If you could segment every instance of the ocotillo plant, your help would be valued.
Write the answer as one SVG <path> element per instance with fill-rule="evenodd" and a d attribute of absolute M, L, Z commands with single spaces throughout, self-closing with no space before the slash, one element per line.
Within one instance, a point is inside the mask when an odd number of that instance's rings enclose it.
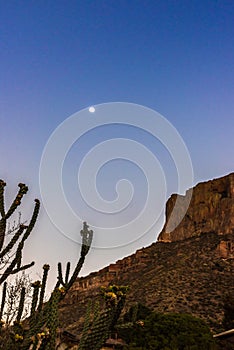
<path fill-rule="evenodd" d="M 34 261 L 26 265 L 22 265 L 22 253 L 26 239 L 28 238 L 34 227 L 39 213 L 40 203 L 38 199 L 35 199 L 35 205 L 33 213 L 30 221 L 28 225 L 20 224 L 18 226 L 14 231 L 13 229 L 13 235 L 10 241 L 4 246 L 6 238 L 8 231 L 8 226 L 7 224 L 12 216 L 20 205 L 23 197 L 27 192 L 28 188 L 25 184 L 21 183 L 18 185 L 19 187 L 18 193 L 7 211 L 5 208 L 5 192 L 4 192 L 6 184 L 3 180 L 0 180 L 0 213 L 1 217 L 0 222 L 0 270 L 2 270 L 0 276 L 0 285 L 11 275 L 17 273 L 30 267 L 34 265 Z"/>

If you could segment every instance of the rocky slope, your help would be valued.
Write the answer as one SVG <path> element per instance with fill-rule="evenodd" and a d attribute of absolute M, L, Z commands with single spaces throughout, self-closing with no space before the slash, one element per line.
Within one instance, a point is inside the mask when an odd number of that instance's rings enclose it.
<path fill-rule="evenodd" d="M 100 286 L 106 286 L 110 284 L 124 284 L 130 286 L 127 302 L 127 307 L 136 302 L 140 302 L 159 312 L 186 312 L 202 318 L 207 322 L 214 331 L 222 330 L 221 323 L 223 315 L 223 296 L 227 293 L 234 293 L 234 174 L 231 174 L 222 178 L 199 184 L 194 189 L 192 199 L 186 215 L 178 227 L 169 234 L 163 230 L 159 237 L 159 241 L 146 248 L 138 250 L 135 254 L 118 261 L 99 271 L 78 279 L 60 307 L 61 322 L 66 329 L 74 333 L 79 333 L 89 299 L 99 299 Z M 175 198 L 173 195 L 168 201 L 166 211 L 168 220 Z"/>

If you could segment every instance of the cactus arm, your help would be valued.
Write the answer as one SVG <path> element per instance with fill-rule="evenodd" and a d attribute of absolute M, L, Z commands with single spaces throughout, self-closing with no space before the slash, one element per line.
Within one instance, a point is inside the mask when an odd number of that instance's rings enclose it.
<path fill-rule="evenodd" d="M 6 220 L 4 216 L 0 221 L 0 252 L 2 248 L 4 243 L 6 228 Z"/>
<path fill-rule="evenodd" d="M 0 281 L 0 285 L 8 278 L 15 266 L 17 262 L 17 257 L 15 257 L 10 264 L 6 269 L 2 275 L 1 276 Z"/>
<path fill-rule="evenodd" d="M 30 221 L 29 225 L 28 225 L 22 241 L 24 242 L 27 239 L 35 225 L 36 221 L 37 220 L 40 208 L 40 201 L 37 199 L 35 199 L 35 204 L 34 209 L 31 220 Z"/>
<path fill-rule="evenodd" d="M 43 267 L 44 273 L 43 271 L 43 276 L 41 290 L 40 295 L 38 308 L 38 312 L 40 312 L 42 309 L 44 299 L 46 283 L 47 281 L 48 274 L 50 267 L 49 265 L 45 264 Z"/>
<path fill-rule="evenodd" d="M 82 257 L 81 256 L 77 264 L 72 276 L 66 286 L 66 291 L 68 291 L 71 287 L 77 278 L 80 271 L 83 265 L 85 260 L 85 256 Z"/>
<path fill-rule="evenodd" d="M 5 282 L 3 286 L 2 297 L 1 307 L 0 312 L 0 321 L 2 318 L 3 312 L 5 304 L 6 296 L 7 283 Z"/>
<path fill-rule="evenodd" d="M 6 185 L 6 183 L 2 180 L 0 178 L 0 213 L 2 217 L 5 217 L 5 212 L 4 197 L 4 188 Z"/>
<path fill-rule="evenodd" d="M 21 183 L 17 185 L 20 188 L 16 196 L 7 212 L 5 216 L 6 220 L 7 219 L 14 213 L 17 208 L 21 203 L 21 200 L 23 197 L 28 191 L 28 187 L 24 184 Z"/>
<path fill-rule="evenodd" d="M 23 246 L 24 245 L 22 241 L 21 240 L 18 247 L 14 258 L 6 269 L 1 276 L 0 281 L 0 285 L 8 278 L 10 274 L 14 274 L 25 269 L 30 267 L 34 265 L 34 262 L 31 262 L 29 265 L 19 266 L 19 260 L 21 263 L 21 258 Z M 14 267 L 17 265 L 17 268 Z"/>
<path fill-rule="evenodd" d="M 8 275 L 14 274 L 18 272 L 22 271 L 33 266 L 36 263 L 34 262 L 30 262 L 32 263 L 23 266 L 19 268 L 15 269 L 14 268 L 17 262 L 17 259 L 14 259 L 4 272 L 1 276 L 0 281 L 0 285 L 10 276 Z"/>
<path fill-rule="evenodd" d="M 58 278 L 57 276 L 58 280 L 57 286 L 59 286 L 61 284 L 64 286 L 63 278 L 62 273 L 62 265 L 59 261 L 58 266 Z"/>
<path fill-rule="evenodd" d="M 4 241 L 5 235 L 6 223 L 5 214 L 4 197 L 4 188 L 6 185 L 6 183 L 2 180 L 0 180 L 0 212 L 2 219 L 1 217 L 0 224 L 0 249 L 1 251 Z"/>
<path fill-rule="evenodd" d="M 25 287 L 22 287 L 21 293 L 20 296 L 19 306 L 17 315 L 16 320 L 19 323 L 21 319 L 23 313 L 24 305 L 26 291 Z"/>
<path fill-rule="evenodd" d="M 66 272 L 65 277 L 65 284 L 67 284 L 69 279 L 70 269 L 70 262 L 67 262 Z"/>
<path fill-rule="evenodd" d="M 14 235 L 13 237 L 5 248 L 1 251 L 0 255 L 0 259 L 6 255 L 6 254 L 10 252 L 10 251 L 16 243 L 20 236 L 23 232 L 26 227 L 27 226 L 21 225 L 20 226 L 20 227 Z"/>
<path fill-rule="evenodd" d="M 11 275 L 12 273 L 12 275 L 25 270 L 29 268 L 30 268 L 35 265 L 35 263 L 33 260 L 31 263 L 24 265 L 16 269 L 12 270 Z"/>
<path fill-rule="evenodd" d="M 35 312 L 37 306 L 39 293 L 40 285 L 40 281 L 34 281 L 36 282 L 32 283 L 33 291 L 32 301 L 30 313 L 30 324 L 32 324 L 34 320 Z"/>

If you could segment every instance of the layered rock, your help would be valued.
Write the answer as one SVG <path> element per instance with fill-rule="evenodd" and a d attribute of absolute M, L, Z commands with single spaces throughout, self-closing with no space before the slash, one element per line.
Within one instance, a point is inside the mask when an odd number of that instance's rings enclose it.
<path fill-rule="evenodd" d="M 87 306 L 90 299 L 95 300 L 99 299 L 100 287 L 112 284 L 120 284 L 129 285 L 130 289 L 127 301 L 127 307 L 136 302 L 140 302 L 159 312 L 186 312 L 202 318 L 216 331 L 222 330 L 221 323 L 223 315 L 223 298 L 226 293 L 234 294 L 234 214 L 233 210 L 234 174 L 230 174 L 229 176 L 199 184 L 194 189 L 188 212 L 177 228 L 169 234 L 164 229 L 159 236 L 159 241 L 146 248 L 142 248 L 135 253 L 104 268 L 85 277 L 78 278 L 61 306 L 61 322 L 66 329 L 78 335 L 82 327 Z M 167 203 L 167 221 L 173 207 L 175 195 Z"/>
<path fill-rule="evenodd" d="M 182 196 L 173 194 L 168 201 L 166 207 L 166 221 L 163 229 L 158 238 L 158 241 L 171 242 L 185 239 L 193 236 L 197 236 L 204 232 L 215 232 L 219 234 L 226 234 L 234 232 L 234 172 L 232 174 L 213 180 L 202 183 L 200 183 L 191 190 L 191 189 L 187 191 L 185 196 Z M 170 226 L 176 226 L 176 219 L 182 215 L 183 215 L 183 219 L 175 229 L 170 232 Z M 190 204 L 187 211 L 183 210 L 191 196 Z M 174 209 L 175 203 L 178 198 L 179 205 L 176 211 Z"/>

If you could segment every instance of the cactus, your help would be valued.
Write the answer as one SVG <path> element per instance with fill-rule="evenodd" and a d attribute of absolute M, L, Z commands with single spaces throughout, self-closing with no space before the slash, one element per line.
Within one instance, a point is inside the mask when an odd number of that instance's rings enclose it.
<path fill-rule="evenodd" d="M 81 231 L 82 243 L 80 258 L 70 278 L 70 263 L 67 263 L 65 275 L 63 279 L 62 266 L 60 262 L 58 265 L 58 280 L 47 303 L 43 304 L 47 278 L 48 277 L 49 265 L 44 265 L 42 282 L 37 281 L 32 284 L 33 288 L 33 293 L 30 316 L 22 327 L 21 319 L 23 311 L 23 305 L 25 294 L 25 290 L 21 292 L 18 314 L 13 327 L 13 335 L 9 344 L 4 349 L 9 350 L 13 348 L 25 350 L 54 350 L 56 341 L 58 322 L 58 307 L 59 303 L 65 296 L 80 272 L 91 245 L 93 234 L 92 230 L 88 230 L 88 226 L 85 221 L 83 225 L 83 230 Z M 1 305 L 5 305 L 3 301 Z"/>
<path fill-rule="evenodd" d="M 7 221 L 13 214 L 20 205 L 23 197 L 28 191 L 28 187 L 24 184 L 20 183 L 18 192 L 10 207 L 7 211 L 5 210 L 4 191 L 6 184 L 3 180 L 0 180 L 0 212 L 1 216 L 0 223 L 0 256 L 1 268 L 5 270 L 1 273 L 0 282 L 0 286 L 9 276 L 9 275 L 17 273 L 30 267 L 34 265 L 34 262 L 22 266 L 22 253 L 26 239 L 28 238 L 34 227 L 37 219 L 40 207 L 40 203 L 38 199 L 35 199 L 35 204 L 34 209 L 29 225 L 19 224 L 13 231 L 13 236 L 9 243 L 4 247 L 5 240 L 7 233 Z M 9 255 L 13 255 L 13 259 L 9 259 Z"/>
<path fill-rule="evenodd" d="M 20 298 L 18 311 L 16 321 L 19 323 L 21 319 L 23 312 L 25 297 L 26 291 L 25 287 L 22 287 L 21 292 Z"/>
<path fill-rule="evenodd" d="M 47 314 L 47 326 L 49 330 L 50 334 L 50 336 L 47 343 L 45 347 L 45 350 L 50 350 L 55 349 L 57 331 L 58 323 L 58 305 L 62 291 L 58 288 L 53 291 L 50 302 L 50 306 L 49 311 Z"/>
<path fill-rule="evenodd" d="M 92 309 L 88 308 L 86 316 L 85 323 L 80 343 L 79 342 L 78 350 L 98 350 L 102 347 L 116 323 L 119 317 L 124 305 L 126 297 L 126 294 L 128 287 L 124 286 L 110 286 L 106 288 L 104 286 L 101 291 L 106 303 L 106 308 L 100 312 L 97 304 L 94 309 L 93 319 L 91 322 L 91 310 Z"/>
<path fill-rule="evenodd" d="M 92 303 L 93 302 L 89 301 L 87 308 L 86 314 L 84 322 L 83 331 L 81 339 L 79 345 L 79 349 L 82 350 L 84 347 L 88 336 L 89 328 L 90 330 L 91 319 L 92 307 Z M 97 319 L 99 315 L 99 304 L 96 303 L 95 307 L 94 318 L 93 322 L 95 322 Z"/>
<path fill-rule="evenodd" d="M 85 221 L 81 230 L 82 242 L 80 257 L 73 272 L 70 277 L 70 262 L 67 263 L 64 277 L 61 263 L 58 263 L 58 271 L 57 282 L 53 290 L 47 303 L 44 304 L 44 298 L 46 285 L 49 269 L 49 265 L 43 265 L 43 276 L 42 281 L 37 281 L 32 284 L 33 288 L 33 294 L 30 315 L 27 320 L 21 321 L 23 313 L 25 297 L 25 288 L 23 287 L 21 291 L 18 310 L 14 324 L 6 329 L 1 322 L 0 333 L 0 349 L 9 350 L 15 349 L 24 350 L 54 350 L 56 346 L 56 342 L 58 322 L 58 311 L 59 303 L 65 296 L 77 278 L 80 271 L 84 263 L 92 242 L 93 236 L 93 231 L 89 227 Z M 7 221 L 13 214 L 19 206 L 23 197 L 28 192 L 28 187 L 24 184 L 20 183 L 18 192 L 9 209 L 5 211 L 4 196 L 5 182 L 0 179 L 0 262 L 4 267 L 3 272 L 0 277 L 0 286 L 4 281 L 0 314 L 2 318 L 6 296 L 7 285 L 5 281 L 9 276 L 32 266 L 34 262 L 26 265 L 22 265 L 22 254 L 25 242 L 34 228 L 38 215 L 40 206 L 40 202 L 36 199 L 33 213 L 28 226 L 20 223 L 10 231 L 13 235 L 9 243 L 4 246 L 7 229 Z M 105 341 L 119 316 L 124 304 L 126 293 L 126 287 L 112 286 L 102 290 L 106 303 L 105 310 L 99 311 L 99 305 L 95 304 L 93 313 L 91 303 L 88 307 L 87 314 L 81 341 L 79 345 L 79 350 L 99 350 Z M 8 256 L 12 256 L 11 260 Z"/>
<path fill-rule="evenodd" d="M 65 275 L 65 279 L 63 279 L 61 262 L 58 265 L 58 281 L 55 287 L 59 287 L 61 285 L 63 286 L 66 292 L 69 290 L 77 278 L 80 271 L 84 263 L 86 255 L 88 254 L 92 242 L 93 236 L 93 231 L 88 229 L 89 227 L 85 221 L 83 224 L 83 229 L 80 233 L 82 237 L 82 245 L 81 249 L 80 258 L 73 273 L 73 274 L 69 280 L 70 268 L 70 263 L 67 263 L 66 271 Z"/>
<path fill-rule="evenodd" d="M 48 272 L 50 268 L 51 267 L 47 264 L 46 263 L 43 267 L 43 277 L 41 287 L 39 303 L 38 307 L 38 311 L 39 313 L 42 309 L 43 304 L 44 300 L 45 291 L 48 274 Z"/>
<path fill-rule="evenodd" d="M 0 311 L 0 320 L 2 320 L 2 317 L 5 304 L 6 298 L 7 283 L 5 282 L 4 282 L 2 294 L 1 310 Z"/>

